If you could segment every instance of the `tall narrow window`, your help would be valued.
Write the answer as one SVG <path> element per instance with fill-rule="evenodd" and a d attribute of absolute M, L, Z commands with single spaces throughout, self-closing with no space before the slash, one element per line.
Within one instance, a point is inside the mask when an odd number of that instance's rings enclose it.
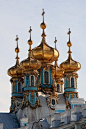
<path fill-rule="evenodd" d="M 49 83 L 49 74 L 46 70 L 44 73 L 44 79 L 45 81 L 43 82 L 48 83 Z"/>
<path fill-rule="evenodd" d="M 72 76 L 71 81 L 71 87 L 74 88 L 74 78 Z"/>
<path fill-rule="evenodd" d="M 31 86 L 34 86 L 34 76 L 31 76 Z"/>
<path fill-rule="evenodd" d="M 18 92 L 21 92 L 21 84 L 22 83 L 18 82 Z"/>
<path fill-rule="evenodd" d="M 59 91 L 59 84 L 57 84 L 57 91 Z"/>

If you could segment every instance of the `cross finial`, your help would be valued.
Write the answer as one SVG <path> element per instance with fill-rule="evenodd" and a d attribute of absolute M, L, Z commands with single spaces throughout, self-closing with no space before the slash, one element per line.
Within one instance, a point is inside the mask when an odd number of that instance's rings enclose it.
<path fill-rule="evenodd" d="M 16 35 L 16 39 L 15 39 L 17 42 L 17 49 L 18 47 L 18 39 L 19 41 L 18 35 Z"/>
<path fill-rule="evenodd" d="M 14 40 L 18 41 L 19 40 L 18 35 L 16 35 L 16 39 Z"/>
<path fill-rule="evenodd" d="M 43 23 L 44 21 L 44 13 L 45 15 L 44 9 L 41 10 L 43 10 L 42 14 L 43 18 Z"/>
<path fill-rule="evenodd" d="M 56 44 L 57 40 L 55 36 L 55 42 L 54 40 L 55 46 L 55 50 L 56 48 Z"/>
<path fill-rule="evenodd" d="M 69 35 L 69 43 L 70 41 L 70 34 L 71 32 L 69 27 L 69 30 L 67 34 Z"/>
<path fill-rule="evenodd" d="M 18 54 L 20 50 L 18 46 L 18 39 L 19 41 L 18 35 L 16 35 L 16 39 L 15 40 L 17 43 L 17 47 L 15 49 L 16 54 L 17 52 L 16 61 L 16 65 L 19 65 L 19 59 Z"/>
<path fill-rule="evenodd" d="M 45 13 L 43 8 L 42 11 L 43 10 L 42 15 L 42 17 Z"/>
<path fill-rule="evenodd" d="M 30 31 L 29 29 L 30 37 L 30 41 L 31 39 L 31 32 L 32 30 L 30 25 Z"/>
<path fill-rule="evenodd" d="M 30 29 L 29 32 L 30 34 L 32 30 L 30 25 Z"/>

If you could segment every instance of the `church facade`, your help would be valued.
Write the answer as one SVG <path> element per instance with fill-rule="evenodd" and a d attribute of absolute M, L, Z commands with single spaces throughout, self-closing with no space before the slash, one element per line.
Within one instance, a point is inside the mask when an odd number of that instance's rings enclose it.
<path fill-rule="evenodd" d="M 86 128 L 86 118 L 85 120 L 86 114 L 86 107 L 84 99 L 78 98 L 77 83 L 78 76 L 77 71 L 81 68 L 81 64 L 73 59 L 72 56 L 71 48 L 72 44 L 70 40 L 70 35 L 71 33 L 70 28 L 68 32 L 69 40 L 67 43 L 68 49 L 68 55 L 67 60 L 58 65 L 59 51 L 57 50 L 56 43 L 57 42 L 56 37 L 54 42 L 55 44 L 55 48 L 53 48 L 47 44 L 46 39 L 45 28 L 46 30 L 46 24 L 44 21 L 44 13 L 45 15 L 44 9 L 42 15 L 43 17 L 43 21 L 40 26 L 42 30 L 42 39 L 40 44 L 39 45 L 32 49 L 31 47 L 33 43 L 31 36 L 31 34 L 32 30 L 30 26 L 29 34 L 30 32 L 30 37 L 28 41 L 29 49 L 27 58 L 20 62 L 19 63 L 19 58 L 18 54 L 20 50 L 18 46 L 18 41 L 19 39 L 17 35 L 16 37 L 17 47 L 15 48 L 16 56 L 16 64 L 10 68 L 8 70 L 8 74 L 11 78 L 10 80 L 12 89 L 11 104 L 10 108 L 9 119 L 15 116 L 16 123 L 17 125 L 10 128 L 33 129 L 84 129 Z M 4 122 L 2 120 L 2 128 L 7 129 L 7 128 Z M 6 115 L 5 113 L 4 116 L 1 113 L 0 117 L 1 116 L 5 117 Z M 9 127 L 11 126 L 9 123 Z"/>

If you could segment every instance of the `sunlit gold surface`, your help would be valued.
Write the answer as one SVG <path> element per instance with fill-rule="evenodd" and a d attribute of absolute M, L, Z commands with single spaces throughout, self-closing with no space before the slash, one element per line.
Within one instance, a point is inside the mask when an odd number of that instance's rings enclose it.
<path fill-rule="evenodd" d="M 32 50 L 33 57 L 41 61 L 42 62 L 52 62 L 58 58 L 59 56 L 59 52 L 55 49 L 51 47 L 46 43 L 45 38 L 43 38 L 41 44 L 37 47 Z"/>
<path fill-rule="evenodd" d="M 20 50 L 17 46 L 15 49 L 16 54 L 17 53 L 21 52 L 20 51 Z"/>
<path fill-rule="evenodd" d="M 17 42 L 17 47 L 15 49 L 15 53 L 16 51 L 17 55 L 15 59 L 16 59 L 16 65 L 10 68 L 9 68 L 7 72 L 9 76 L 14 77 L 22 77 L 23 75 L 23 69 L 21 67 L 20 69 L 19 60 L 18 54 L 20 50 L 18 46 L 18 39 L 19 41 L 18 35 L 16 35 L 16 39 L 15 39 Z"/>
<path fill-rule="evenodd" d="M 81 67 L 81 64 L 78 62 L 73 60 L 71 56 L 71 52 L 72 53 L 70 49 L 70 48 L 72 45 L 72 44 L 70 40 L 70 34 L 71 32 L 69 27 L 69 33 L 68 31 L 69 38 L 69 42 L 68 40 L 67 45 L 69 48 L 68 55 L 68 59 L 62 63 L 60 64 L 60 68 L 61 68 L 66 72 L 74 72 L 78 71 Z"/>
<path fill-rule="evenodd" d="M 28 58 L 24 60 L 19 64 L 24 67 L 25 70 L 36 70 L 40 68 L 41 66 L 41 65 L 40 61 L 37 60 L 31 57 L 29 58 L 28 56 Z"/>
<path fill-rule="evenodd" d="M 45 29 L 46 27 L 46 23 L 42 22 L 44 23 L 41 23 L 40 27 L 42 28 L 40 29 Z"/>
<path fill-rule="evenodd" d="M 76 71 L 80 69 L 81 68 L 81 64 L 80 63 L 75 61 L 71 58 L 72 59 L 68 59 L 64 62 L 60 64 L 60 68 L 64 69 L 66 71 L 64 72 Z"/>
<path fill-rule="evenodd" d="M 54 71 L 54 77 L 57 78 L 62 78 L 63 76 L 63 71 L 60 67 L 56 67 L 56 69 Z"/>
<path fill-rule="evenodd" d="M 24 68 L 25 71 L 37 70 L 38 69 L 41 67 L 41 62 L 36 59 L 32 57 L 32 52 L 31 47 L 32 43 L 31 36 L 31 32 L 32 30 L 30 25 L 30 30 L 29 31 L 30 35 L 30 39 L 28 41 L 29 47 L 29 51 L 28 58 L 24 60 L 20 63 L 20 66 Z"/>
<path fill-rule="evenodd" d="M 31 45 L 33 44 L 33 41 L 32 40 L 28 40 L 28 44 Z"/>
<path fill-rule="evenodd" d="M 50 63 L 56 60 L 59 56 L 59 52 L 55 49 L 51 47 L 47 44 L 45 39 L 46 35 L 44 30 L 46 27 L 46 23 L 44 21 L 44 13 L 45 15 L 44 8 L 42 13 L 43 19 L 43 21 L 40 26 L 42 30 L 42 36 L 41 34 L 42 38 L 41 44 L 32 50 L 32 54 L 34 58 L 42 62 L 42 63 L 45 62 L 45 63 L 48 62 L 46 63 L 50 62 Z"/>
<path fill-rule="evenodd" d="M 23 69 L 19 67 L 21 66 L 17 65 L 14 66 L 7 70 L 9 71 L 7 72 L 9 76 L 14 77 L 22 77 L 23 75 Z"/>

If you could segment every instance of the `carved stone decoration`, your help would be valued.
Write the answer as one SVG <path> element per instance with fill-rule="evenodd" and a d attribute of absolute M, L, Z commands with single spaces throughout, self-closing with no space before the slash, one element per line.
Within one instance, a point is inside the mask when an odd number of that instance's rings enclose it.
<path fill-rule="evenodd" d="M 48 107 L 49 107 L 53 110 L 55 110 L 55 105 L 58 104 L 58 99 L 59 99 L 57 94 L 55 93 L 51 94 L 49 97 L 48 96 L 46 100 L 47 100 Z"/>
<path fill-rule="evenodd" d="M 69 76 L 67 76 L 67 87 L 69 87 Z"/>
<path fill-rule="evenodd" d="M 76 96 L 78 99 L 78 93 L 77 91 Z"/>
<path fill-rule="evenodd" d="M 72 98 L 74 98 L 74 93 L 72 93 Z"/>
<path fill-rule="evenodd" d="M 16 86 L 16 81 L 14 81 L 14 86 Z"/>

